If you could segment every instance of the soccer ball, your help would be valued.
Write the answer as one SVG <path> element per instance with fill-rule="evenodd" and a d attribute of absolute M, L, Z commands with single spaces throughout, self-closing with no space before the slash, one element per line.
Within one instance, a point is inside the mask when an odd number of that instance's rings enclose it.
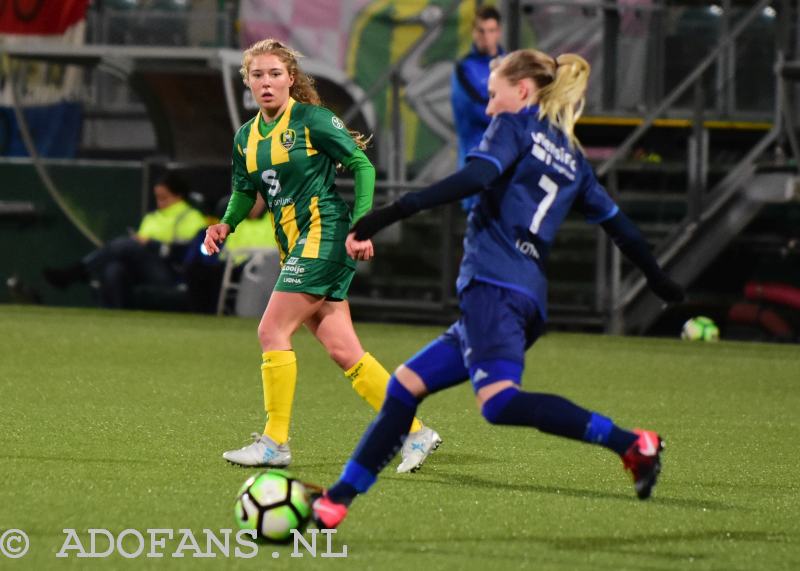
<path fill-rule="evenodd" d="M 256 530 L 258 537 L 272 541 L 287 541 L 292 537 L 292 530 L 303 530 L 308 522 L 311 514 L 311 505 L 308 492 L 302 483 L 294 479 L 290 473 L 282 470 L 272 469 L 252 476 L 241 486 L 234 507 L 236 521 L 241 529 Z"/>
<path fill-rule="evenodd" d="M 719 329 L 712 319 L 704 316 L 692 317 L 684 323 L 681 334 L 681 338 L 685 340 L 698 341 L 719 341 Z"/>

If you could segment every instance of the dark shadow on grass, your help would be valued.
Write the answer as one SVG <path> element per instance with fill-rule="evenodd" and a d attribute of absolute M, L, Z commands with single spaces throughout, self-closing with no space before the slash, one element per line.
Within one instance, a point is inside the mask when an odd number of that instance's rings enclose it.
<path fill-rule="evenodd" d="M 546 486 L 533 483 L 512 483 L 480 478 L 476 476 L 467 474 L 450 474 L 439 471 L 434 475 L 421 474 L 412 478 L 403 478 L 404 481 L 416 483 L 443 485 L 456 485 L 474 489 L 497 490 L 503 490 L 545 494 L 586 499 L 595 499 L 618 500 L 629 502 L 638 502 L 634 495 L 632 487 L 630 494 L 616 493 L 593 489 L 582 489 L 565 486 Z M 711 500 L 700 500 L 657 496 L 657 489 L 655 494 L 647 503 L 679 508 L 717 510 L 721 511 L 730 510 L 736 510 L 743 511 L 740 507 Z M 399 477 L 387 477 L 386 479 L 399 479 Z M 531 479 L 535 478 L 535 474 L 531 474 Z"/>
<path fill-rule="evenodd" d="M 161 459 L 144 459 L 122 458 L 79 458 L 64 456 L 25 455 L 0 455 L 0 460 L 29 460 L 39 462 L 45 461 L 47 462 L 52 461 L 61 463 L 86 464 L 151 464 L 155 465 L 160 464 L 162 465 L 166 463 Z"/>
<path fill-rule="evenodd" d="M 338 472 L 342 470 L 347 459 L 346 457 L 341 460 L 326 462 L 311 462 L 307 463 L 303 462 L 294 462 L 289 466 L 288 470 L 297 473 L 305 469 L 332 469 Z"/>
<path fill-rule="evenodd" d="M 488 464 L 500 463 L 499 459 L 482 455 L 466 453 L 445 453 L 437 452 L 428 461 L 433 462 L 440 463 L 450 466 Z M 331 468 L 338 471 L 342 469 L 349 457 L 343 457 L 341 459 L 328 462 L 293 462 L 289 469 L 296 472 L 306 469 L 326 469 Z M 392 469 L 400 462 L 399 454 L 382 473 L 385 475 L 394 474 L 396 470 Z M 426 468 L 423 466 L 421 474 L 425 474 Z M 413 478 L 418 475 L 408 475 Z"/>
<path fill-rule="evenodd" d="M 501 461 L 499 458 L 491 457 L 490 456 L 459 452 L 455 453 L 437 451 L 429 457 L 428 462 L 432 462 L 437 464 L 456 465 L 496 464 Z M 424 472 L 425 467 L 421 468 Z"/>
<path fill-rule="evenodd" d="M 691 559 L 700 560 L 708 557 L 697 553 L 676 552 L 674 544 L 686 545 L 691 549 L 704 542 L 794 543 L 798 536 L 778 532 L 710 530 L 706 531 L 687 531 L 619 536 L 589 536 L 557 537 L 528 533 L 522 530 L 509 535 L 485 532 L 457 537 L 448 536 L 438 537 L 434 534 L 426 534 L 424 542 L 427 552 L 439 555 L 463 556 L 468 546 L 480 545 L 487 547 L 483 553 L 479 550 L 471 552 L 470 556 L 478 558 L 489 557 L 494 560 L 505 558 L 519 560 L 519 551 L 505 555 L 503 547 L 515 544 L 540 545 L 559 552 L 603 552 L 637 556 L 665 561 L 675 561 Z M 371 540 L 368 546 L 377 548 L 380 552 L 391 551 L 406 553 L 420 550 L 420 540 L 405 540 L 399 539 Z M 656 546 L 657 551 L 645 547 Z"/>

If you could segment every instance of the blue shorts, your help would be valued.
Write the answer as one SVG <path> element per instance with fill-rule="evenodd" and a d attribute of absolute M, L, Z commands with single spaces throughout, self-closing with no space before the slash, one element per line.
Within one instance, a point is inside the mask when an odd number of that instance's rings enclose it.
<path fill-rule="evenodd" d="M 480 281 L 473 281 L 459 294 L 462 317 L 440 337 L 409 360 L 406 365 L 421 377 L 431 393 L 471 378 L 475 391 L 498 380 L 511 380 L 519 383 L 524 363 L 524 354 L 542 333 L 543 325 L 535 302 L 532 298 L 514 290 Z"/>

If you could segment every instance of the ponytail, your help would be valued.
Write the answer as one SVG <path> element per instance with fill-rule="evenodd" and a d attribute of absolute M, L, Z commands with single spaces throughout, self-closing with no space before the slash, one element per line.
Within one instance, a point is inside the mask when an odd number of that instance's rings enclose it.
<path fill-rule="evenodd" d="M 539 91 L 539 119 L 546 117 L 550 123 L 560 129 L 568 138 L 571 145 L 579 145 L 574 130 L 576 124 L 583 111 L 585 104 L 585 94 L 590 72 L 590 66 L 586 60 L 577 54 L 562 54 L 556 58 L 555 77 L 553 81 Z"/>
<path fill-rule="evenodd" d="M 585 101 L 585 93 L 591 68 L 587 61 L 577 54 L 563 54 L 556 59 L 543 52 L 532 49 L 514 51 L 504 57 L 493 60 L 491 68 L 514 85 L 525 78 L 531 79 L 538 88 L 539 119 L 547 118 L 551 125 L 562 131 L 567 137 L 571 146 L 580 146 L 574 133 L 575 124 L 583 112 Z"/>

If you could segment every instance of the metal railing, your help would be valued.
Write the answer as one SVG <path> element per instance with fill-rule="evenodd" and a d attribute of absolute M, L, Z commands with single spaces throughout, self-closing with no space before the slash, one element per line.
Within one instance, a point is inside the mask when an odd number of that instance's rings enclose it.
<path fill-rule="evenodd" d="M 744 7 L 732 0 L 718 0 L 714 2 L 617 1 L 599 0 L 506 0 L 509 12 L 521 16 L 509 22 L 507 42 L 510 48 L 535 47 L 554 55 L 569 51 L 581 53 L 599 71 L 589 90 L 587 112 L 625 111 L 639 116 L 652 109 L 665 97 L 670 86 L 676 84 L 699 63 L 699 59 L 728 36 L 742 13 L 751 9 L 752 5 Z M 759 46 L 757 50 L 745 53 L 731 45 L 716 54 L 713 74 L 708 77 L 709 89 L 719 96 L 706 104 L 719 115 L 750 113 L 756 116 L 771 113 L 770 90 L 759 91 L 761 80 L 769 80 L 769 71 L 764 64 L 770 57 L 771 41 L 780 22 L 775 9 L 768 2 L 756 16 L 757 21 L 746 38 L 740 35 L 740 39 Z M 694 103 L 689 99 L 681 102 L 682 110 L 690 110 Z M 737 74 L 737 69 L 747 68 L 747 75 Z"/>
<path fill-rule="evenodd" d="M 618 170 L 621 164 L 629 158 L 632 151 L 654 127 L 658 119 L 667 115 L 686 94 L 692 94 L 691 126 L 687 142 L 686 215 L 655 249 L 661 266 L 668 266 L 701 225 L 709 222 L 738 189 L 736 182 L 747 173 L 753 173 L 755 162 L 775 143 L 783 129 L 782 118 L 786 112 L 785 91 L 780 77 L 773 76 L 775 98 L 771 127 L 760 140 L 732 165 L 728 173 L 709 188 L 709 164 L 711 152 L 706 120 L 709 114 L 704 79 L 713 67 L 736 46 L 738 41 L 775 2 L 768 0 L 760 0 L 751 7 L 719 41 L 718 45 L 653 109 L 608 159 L 597 168 L 598 176 L 605 177 L 611 194 L 618 194 Z M 597 281 L 598 291 L 606 291 L 610 302 L 609 331 L 620 333 L 624 330 L 623 315 L 626 306 L 646 288 L 646 281 L 636 272 L 623 279 L 622 272 L 622 261 L 618 251 L 611 249 L 610 261 L 603 260 L 598 264 Z M 781 61 L 788 46 L 788 17 L 778 19 L 780 28 L 774 39 L 777 62 Z M 790 1 L 780 2 L 780 10 L 785 14 L 790 13 Z M 718 99 L 727 86 L 716 83 Z M 794 140 L 793 133 L 788 139 Z"/>
<path fill-rule="evenodd" d="M 124 9 L 99 9 L 95 6 L 87 12 L 87 34 L 89 43 L 108 45 L 139 45 L 185 47 L 236 47 L 236 38 L 234 34 L 235 17 L 230 8 L 213 11 L 196 9 L 174 10 L 138 8 Z"/>
<path fill-rule="evenodd" d="M 603 23 L 600 43 L 595 46 L 604 73 L 597 75 L 608 79 L 589 88 L 601 94 L 588 112 L 635 113 L 650 109 L 643 122 L 630 137 L 598 171 L 614 193 L 620 165 L 660 117 L 687 117 L 693 124 L 687 156 L 693 162 L 688 166 L 687 195 L 693 218 L 700 216 L 705 203 L 709 154 L 707 131 L 703 121 L 711 114 L 716 118 L 737 112 L 734 94 L 737 80 L 733 72 L 740 54 L 733 48 L 770 4 L 769 0 L 760 0 L 738 22 L 731 21 L 731 0 L 720 1 L 722 9 L 719 44 L 699 62 L 697 68 L 662 100 L 660 87 L 647 91 L 641 100 L 645 105 L 632 109 L 621 109 L 618 95 L 621 90 L 617 79 L 621 74 L 620 46 L 610 44 L 615 30 L 620 32 L 623 18 L 637 14 L 647 19 L 648 32 L 654 32 L 639 46 L 646 51 L 641 66 L 632 68 L 632 73 L 648 74 L 642 83 L 661 85 L 666 82 L 663 18 L 669 8 L 659 2 L 640 6 L 593 0 L 530 0 L 505 3 L 520 10 L 521 18 L 507 17 L 508 27 L 522 23 L 517 34 L 519 43 L 526 37 L 524 25 L 544 11 L 562 8 L 570 18 L 571 10 L 579 10 L 591 28 L 598 22 Z M 234 16 L 230 12 L 209 13 L 105 10 L 89 12 L 90 41 L 103 44 L 132 42 L 166 46 L 178 41 L 184 46 L 231 46 Z M 400 111 L 400 103 L 405 85 L 404 66 L 410 60 L 421 57 L 441 31 L 443 23 L 456 11 L 460 3 L 454 0 L 438 13 L 438 17 L 420 21 L 425 27 L 424 33 L 356 102 L 345 115 L 345 119 L 356 114 L 363 105 L 370 104 L 374 95 L 391 86 L 388 180 L 378 181 L 377 188 L 388 190 L 384 197 L 393 196 L 396 192 L 425 186 L 424 177 L 409 181 L 404 153 L 405 142 Z M 617 312 L 628 296 L 644 283 L 631 285 L 623 283 L 619 253 L 598 240 L 594 310 L 604 307 L 609 296 Z M 453 208 L 444 209 L 439 225 L 441 229 L 439 275 L 431 278 L 438 283 L 438 299 L 426 304 L 425 309 L 447 311 L 453 303 L 453 279 L 456 269 L 452 255 L 459 220 Z M 714 103 L 710 105 L 706 90 L 710 73 L 714 73 Z M 407 299 L 383 299 L 384 307 L 405 307 Z M 567 44 L 539 46 L 550 52 L 566 51 Z M 533 16 L 524 14 L 527 7 L 534 9 Z M 613 42 L 630 37 L 624 33 Z M 685 95 L 693 95 L 687 106 Z"/>

